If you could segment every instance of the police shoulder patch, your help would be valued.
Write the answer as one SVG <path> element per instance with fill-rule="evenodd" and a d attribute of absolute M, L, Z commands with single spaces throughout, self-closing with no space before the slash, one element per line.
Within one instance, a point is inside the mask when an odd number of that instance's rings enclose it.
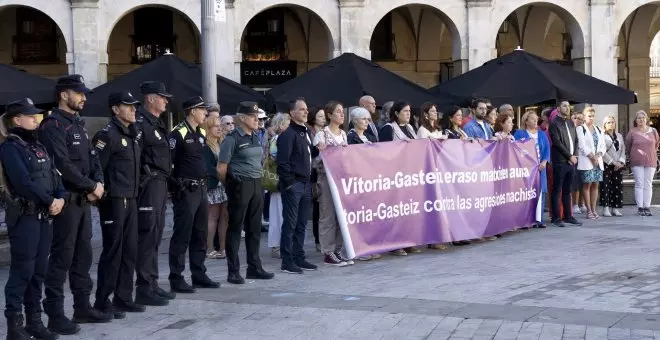
<path fill-rule="evenodd" d="M 106 144 L 105 142 L 99 139 L 96 143 L 95 145 L 96 149 L 99 149 L 97 150 L 101 151 L 105 148 Z"/>
<path fill-rule="evenodd" d="M 170 138 L 169 141 L 170 149 L 175 149 L 176 145 L 176 138 Z"/>

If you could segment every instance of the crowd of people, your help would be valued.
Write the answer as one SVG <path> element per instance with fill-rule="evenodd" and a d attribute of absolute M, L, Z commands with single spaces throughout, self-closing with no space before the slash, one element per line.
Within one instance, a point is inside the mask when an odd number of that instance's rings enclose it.
<path fill-rule="evenodd" d="M 598 125 L 592 106 L 573 114 L 568 101 L 540 112 L 526 111 L 515 130 L 513 106 L 504 104 L 496 108 L 486 99 L 477 99 L 466 109 L 456 106 L 441 108 L 426 102 L 418 109 L 403 101 L 382 103 L 380 112 L 373 96 L 362 96 L 354 108 L 333 100 L 324 106 L 309 108 L 303 97 L 290 102 L 288 110 L 269 117 L 257 103 L 243 101 L 236 110 L 224 115 L 197 96 L 181 102 L 185 119 L 169 132 L 160 118 L 171 96 L 163 83 L 150 81 L 139 86 L 144 99 L 141 103 L 125 90 L 109 96 L 110 123 L 90 139 L 80 115 L 89 91 L 79 74 L 59 78 L 55 90 L 58 106 L 39 123 L 37 116 L 44 113 L 27 98 L 9 104 L 0 119 L 2 142 L 0 146 L 0 194 L 6 210 L 11 250 L 10 274 L 5 289 L 8 339 L 56 339 L 59 334 L 75 334 L 81 330 L 78 324 L 106 322 L 144 311 L 146 306 L 165 306 L 179 294 L 194 294 L 198 288 L 217 288 L 221 285 L 207 277 L 205 259 L 227 259 L 227 282 L 244 285 L 238 253 L 242 238 L 246 245 L 247 279 L 270 280 L 276 275 L 263 269 L 260 254 L 261 232 L 266 232 L 271 256 L 281 260 L 281 272 L 296 274 L 319 269 L 306 256 L 304 244 L 310 214 L 316 249 L 327 266 L 343 267 L 380 258 L 380 253 L 354 259 L 347 256 L 322 156 L 323 150 L 353 145 L 417 139 L 492 140 L 501 144 L 530 138 L 536 144 L 542 193 L 538 204 L 545 206 L 546 194 L 550 195 L 550 222 L 557 227 L 582 224 L 574 217 L 579 213 L 590 219 L 622 215 L 622 173 L 629 165 L 635 180 L 635 198 L 640 216 L 651 216 L 650 204 L 660 138 L 642 110 L 625 138 L 617 130 L 615 117 L 608 116 Z M 173 201 L 174 223 L 168 251 L 170 292 L 159 287 L 158 251 L 162 237 L 168 197 Z M 100 255 L 94 305 L 90 300 L 93 284 L 90 274 L 92 263 L 92 205 L 99 209 L 103 249 Z M 64 314 L 64 283 L 68 275 L 75 309 L 71 319 Z M 445 249 L 448 244 L 430 244 L 391 251 L 396 256 L 422 252 L 422 248 Z M 454 240 L 453 245 L 496 240 L 501 234 L 477 240 Z M 184 278 L 186 252 L 189 259 L 191 282 Z M 542 218 L 523 229 L 548 227 Z M 48 327 L 41 320 L 42 310 L 48 315 Z"/>

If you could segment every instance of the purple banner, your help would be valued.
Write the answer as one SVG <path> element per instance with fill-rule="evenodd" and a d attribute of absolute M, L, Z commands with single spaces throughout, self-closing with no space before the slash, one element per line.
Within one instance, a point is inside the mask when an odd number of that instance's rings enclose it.
<path fill-rule="evenodd" d="M 361 256 L 414 246 L 480 238 L 494 235 L 533 224 L 539 213 L 540 186 L 537 153 L 534 139 L 520 142 L 504 141 L 472 141 L 450 140 L 442 141 L 423 139 L 424 140 L 403 141 L 329 148 L 324 151 L 322 155 L 346 249 L 349 256 Z"/>

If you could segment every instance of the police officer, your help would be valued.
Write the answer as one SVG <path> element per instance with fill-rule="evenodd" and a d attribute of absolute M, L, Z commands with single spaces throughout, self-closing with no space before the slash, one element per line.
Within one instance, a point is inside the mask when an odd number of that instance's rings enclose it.
<path fill-rule="evenodd" d="M 168 100 L 171 96 L 166 90 L 165 85 L 160 82 L 149 81 L 141 84 L 140 88 L 144 98 L 142 105 L 138 107 L 136 115 L 136 125 L 141 134 L 140 142 L 142 151 L 141 160 L 140 186 L 138 200 L 138 253 L 136 265 L 136 303 L 146 305 L 161 306 L 169 304 L 167 300 L 175 298 L 175 294 L 164 290 L 158 286 L 158 249 L 160 244 L 165 221 L 167 197 L 167 181 L 171 172 L 171 158 L 169 145 L 167 139 L 167 130 L 163 121 L 159 118 L 162 113 L 166 111 Z"/>
<path fill-rule="evenodd" d="M 129 91 L 110 94 L 109 105 L 113 115 L 109 124 L 95 135 L 92 142 L 104 173 L 105 193 L 99 204 L 99 210 L 103 239 L 103 250 L 100 256 L 98 267 L 98 275 L 95 308 L 106 313 L 112 312 L 117 319 L 125 317 L 125 312 L 143 312 L 146 308 L 133 302 L 133 278 L 137 253 L 137 202 L 140 167 L 140 149 L 138 141 L 141 137 L 135 126 L 135 106 L 138 102 Z M 108 298 L 113 294 L 112 305 Z"/>
<path fill-rule="evenodd" d="M 168 137 L 172 155 L 173 167 L 172 195 L 174 207 L 174 219 L 173 234 L 170 241 L 169 256 L 170 273 L 169 278 L 172 290 L 176 292 L 187 293 L 192 293 L 196 290 L 184 280 L 182 273 L 185 268 L 185 254 L 188 247 L 192 283 L 194 287 L 207 288 L 217 288 L 221 285 L 207 277 L 205 264 L 208 221 L 208 214 L 206 184 L 206 169 L 202 152 L 206 142 L 206 133 L 200 126 L 204 121 L 208 107 L 201 97 L 193 97 L 183 102 L 182 106 L 186 117 L 184 121 L 176 126 Z"/>
<path fill-rule="evenodd" d="M 47 272 L 45 278 L 45 294 L 44 309 L 49 317 L 48 328 L 59 334 L 73 334 L 79 331 L 80 327 L 65 316 L 63 306 L 64 299 L 63 286 L 68 274 L 70 287 L 74 297 L 74 308 L 73 321 L 80 323 L 108 322 L 113 317 L 91 307 L 89 300 L 93 285 L 89 272 L 91 268 L 93 255 L 91 245 L 92 230 L 90 201 L 98 200 L 103 194 L 103 174 L 83 123 L 78 114 L 85 104 L 86 96 L 90 91 L 85 85 L 81 75 L 68 75 L 57 80 L 55 91 L 58 105 L 41 123 L 39 138 L 48 151 L 61 175 L 64 186 L 70 194 L 70 200 L 61 213 L 53 218 L 53 238 Z"/>
<path fill-rule="evenodd" d="M 7 339 L 32 339 L 31 335 L 40 339 L 58 339 L 57 335 L 47 330 L 41 321 L 41 288 L 48 260 L 48 255 L 52 238 L 52 230 L 49 220 L 50 216 L 60 214 L 68 196 L 55 167 L 44 146 L 39 143 L 37 135 L 38 124 L 36 115 L 41 114 L 42 110 L 35 108 L 31 100 L 28 98 L 8 104 L 6 112 L 0 120 L 7 130 L 2 133 L 2 139 L 7 139 L 0 146 L 0 159 L 5 176 L 0 177 L 10 244 L 11 260 L 9 275 L 5 288 L 6 307 L 5 312 L 8 324 Z M 23 328 L 23 304 L 27 318 L 26 329 Z"/>
<path fill-rule="evenodd" d="M 228 268 L 228 277 L 227 281 L 233 284 L 242 284 L 246 282 L 240 274 L 240 267 L 238 252 L 241 240 L 241 232 L 245 225 L 245 239 L 247 254 L 247 266 L 246 277 L 250 279 L 272 279 L 274 274 L 265 271 L 262 266 L 259 254 L 261 231 L 261 218 L 263 208 L 261 178 L 261 160 L 263 150 L 261 146 L 258 133 L 259 125 L 259 109 L 257 104 L 253 102 L 242 102 L 238 108 L 236 128 L 227 135 L 222 143 L 219 155 L 220 173 L 220 178 L 226 188 L 228 199 L 229 220 L 226 249 Z"/>

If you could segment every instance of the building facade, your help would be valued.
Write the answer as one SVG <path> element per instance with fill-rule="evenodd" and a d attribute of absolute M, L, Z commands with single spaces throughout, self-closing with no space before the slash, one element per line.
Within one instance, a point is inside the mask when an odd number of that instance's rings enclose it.
<path fill-rule="evenodd" d="M 627 126 L 635 112 L 640 109 L 649 110 L 651 102 L 650 52 L 652 39 L 660 29 L 658 2 L 649 0 L 559 0 L 548 2 L 523 0 L 338 0 L 216 0 L 225 8 L 217 13 L 213 22 L 215 35 L 214 66 L 217 73 L 256 88 L 265 89 L 294 77 L 344 52 L 352 52 L 374 61 L 427 88 L 465 72 L 518 47 L 546 58 L 558 61 L 590 75 L 631 89 L 638 93 L 639 104 L 618 107 L 604 106 L 597 111 L 602 115 L 618 114 L 621 125 Z M 182 58 L 195 62 L 201 62 L 202 0 L 0 0 L 0 63 L 12 64 L 27 71 L 54 78 L 66 73 L 81 73 L 91 86 L 96 86 L 131 70 L 169 50 Z"/>

